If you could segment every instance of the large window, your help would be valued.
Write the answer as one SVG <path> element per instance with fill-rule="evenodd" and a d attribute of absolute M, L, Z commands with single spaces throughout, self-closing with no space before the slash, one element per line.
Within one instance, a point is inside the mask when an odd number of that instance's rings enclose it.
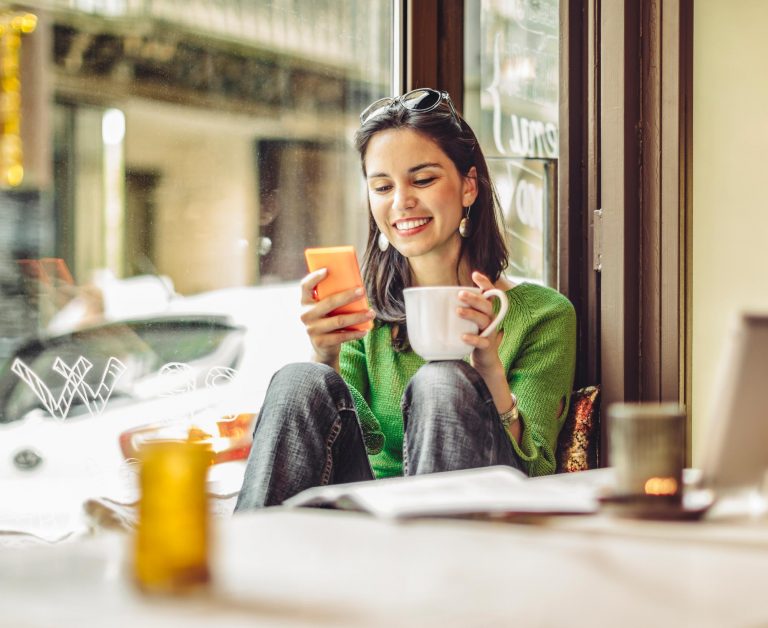
<path fill-rule="evenodd" d="M 351 142 L 361 108 L 392 90 L 394 6 L 393 0 L 289 0 L 105 1 L 54 0 L 27 3 L 28 10 L 0 15 L 7 37 L 0 42 L 3 72 L 3 102 L 20 102 L 25 156 L 49 155 L 21 171 L 3 163 L 0 213 L 0 483 L 18 479 L 39 492 L 40 509 L 55 510 L 55 504 L 41 493 L 56 486 L 60 502 L 78 513 L 77 488 L 128 462 L 138 440 L 152 434 L 187 434 L 182 425 L 222 447 L 221 461 L 242 456 L 235 439 L 247 432 L 272 372 L 282 364 L 308 357 L 306 336 L 300 328 L 298 280 L 305 272 L 303 249 L 308 246 L 354 244 L 361 253 L 367 232 L 367 206 L 358 157 Z M 5 121 L 3 144 L 18 142 L 6 137 L 13 128 Z M 22 29 L 18 14 L 31 21 Z"/>

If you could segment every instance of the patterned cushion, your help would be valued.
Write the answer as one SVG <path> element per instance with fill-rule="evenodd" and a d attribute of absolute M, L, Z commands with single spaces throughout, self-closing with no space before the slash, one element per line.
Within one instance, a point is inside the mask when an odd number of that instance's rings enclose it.
<path fill-rule="evenodd" d="M 596 468 L 598 463 L 598 448 L 600 436 L 598 413 L 599 386 L 589 386 L 574 391 L 571 397 L 570 409 L 558 438 L 557 454 L 557 473 L 579 471 Z"/>

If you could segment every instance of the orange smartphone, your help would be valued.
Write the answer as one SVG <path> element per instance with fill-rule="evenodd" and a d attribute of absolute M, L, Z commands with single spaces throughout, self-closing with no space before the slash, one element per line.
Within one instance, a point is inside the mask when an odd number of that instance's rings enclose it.
<path fill-rule="evenodd" d="M 317 297 L 321 299 L 339 292 L 358 287 L 364 287 L 354 247 L 350 245 L 345 246 L 310 248 L 305 249 L 305 256 L 308 268 L 310 272 L 324 268 L 328 271 L 327 276 L 316 287 Z M 334 310 L 333 314 L 351 313 L 365 311 L 369 309 L 368 299 L 364 296 L 351 303 Z M 374 322 L 370 321 L 349 326 L 348 329 L 363 331 L 371 330 Z"/>

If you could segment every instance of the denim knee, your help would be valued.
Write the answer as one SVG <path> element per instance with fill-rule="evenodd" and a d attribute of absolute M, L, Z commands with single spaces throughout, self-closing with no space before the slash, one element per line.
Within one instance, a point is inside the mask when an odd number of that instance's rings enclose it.
<path fill-rule="evenodd" d="M 511 446 L 500 423 L 491 394 L 480 374 L 470 365 L 462 361 L 446 361 L 426 364 L 416 373 L 406 389 L 402 405 L 404 424 L 404 474 L 416 474 L 484 466 L 510 459 Z"/>
<path fill-rule="evenodd" d="M 269 387 L 270 391 L 276 390 L 283 394 L 294 394 L 298 388 L 306 390 L 320 385 L 323 389 L 343 381 L 340 375 L 331 367 L 325 364 L 309 362 L 290 363 L 281 368 L 274 374 Z"/>
<path fill-rule="evenodd" d="M 306 362 L 288 364 L 276 372 L 269 386 L 262 409 L 269 409 L 263 415 L 282 423 L 286 421 L 311 421 L 314 427 L 324 421 L 324 417 L 330 420 L 343 411 L 356 409 L 347 386 L 342 377 L 332 368 L 324 364 Z"/>
<path fill-rule="evenodd" d="M 407 387 L 410 396 L 425 394 L 429 396 L 434 396 L 436 391 L 441 390 L 461 391 L 462 395 L 473 395 L 480 394 L 485 385 L 479 373 L 468 363 L 458 360 L 430 362 L 421 367 L 412 378 Z"/>

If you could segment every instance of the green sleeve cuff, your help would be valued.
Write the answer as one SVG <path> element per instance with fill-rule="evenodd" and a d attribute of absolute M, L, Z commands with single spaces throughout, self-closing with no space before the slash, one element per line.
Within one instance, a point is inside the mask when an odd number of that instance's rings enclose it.
<path fill-rule="evenodd" d="M 524 465 L 529 476 L 549 475 L 555 472 L 556 466 L 554 455 L 554 449 L 543 444 L 535 437 L 535 430 L 527 428 L 524 416 L 520 413 L 520 418 L 522 429 L 520 443 L 510 436 L 510 440 L 514 450 L 517 454 Z M 567 414 L 567 405 L 563 415 Z"/>
<path fill-rule="evenodd" d="M 531 463 L 537 459 L 539 455 L 538 448 L 533 438 L 532 431 L 526 428 L 522 414 L 520 414 L 518 419 L 521 423 L 522 430 L 520 442 L 510 436 L 511 443 L 516 453 L 521 460 L 526 463 Z"/>

